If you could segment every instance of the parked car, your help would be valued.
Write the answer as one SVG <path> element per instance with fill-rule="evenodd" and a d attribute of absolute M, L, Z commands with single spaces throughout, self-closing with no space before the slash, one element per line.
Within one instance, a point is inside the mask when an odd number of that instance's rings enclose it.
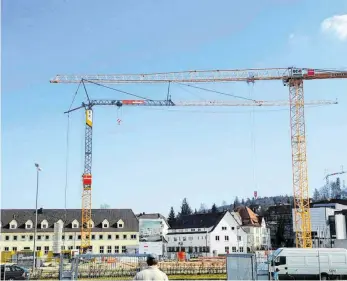
<path fill-rule="evenodd" d="M 2 264 L 1 267 L 1 280 L 28 280 L 29 278 L 29 271 L 26 269 L 17 265 L 13 264 L 7 265 L 9 264 Z"/>

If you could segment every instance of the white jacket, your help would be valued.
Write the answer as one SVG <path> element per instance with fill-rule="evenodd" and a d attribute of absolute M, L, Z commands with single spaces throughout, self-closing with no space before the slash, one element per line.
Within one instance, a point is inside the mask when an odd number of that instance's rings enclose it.
<path fill-rule="evenodd" d="M 135 275 L 134 280 L 161 280 L 168 281 L 168 279 L 167 275 L 163 272 L 156 266 L 149 266 L 148 268 L 143 270 L 139 272 Z"/>

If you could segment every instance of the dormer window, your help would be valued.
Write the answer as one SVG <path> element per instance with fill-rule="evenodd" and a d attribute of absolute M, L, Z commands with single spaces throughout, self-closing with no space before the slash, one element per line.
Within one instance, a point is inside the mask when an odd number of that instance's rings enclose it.
<path fill-rule="evenodd" d="M 94 223 L 91 219 L 89 222 L 89 228 L 94 228 Z"/>
<path fill-rule="evenodd" d="M 73 229 L 78 228 L 79 228 L 79 222 L 76 220 L 75 219 L 72 223 L 72 228 L 75 228 Z"/>
<path fill-rule="evenodd" d="M 108 220 L 105 219 L 102 223 L 102 228 L 108 228 L 109 227 L 109 223 Z"/>
<path fill-rule="evenodd" d="M 25 228 L 28 229 L 32 229 L 33 227 L 33 222 L 30 220 L 28 220 L 25 224 Z"/>
<path fill-rule="evenodd" d="M 117 228 L 124 228 L 124 222 L 120 219 L 117 223 Z"/>
<path fill-rule="evenodd" d="M 10 227 L 10 229 L 16 229 L 18 225 L 16 220 L 12 220 L 9 225 Z"/>
<path fill-rule="evenodd" d="M 43 220 L 41 223 L 41 229 L 47 229 L 48 228 L 48 224 L 47 220 Z"/>

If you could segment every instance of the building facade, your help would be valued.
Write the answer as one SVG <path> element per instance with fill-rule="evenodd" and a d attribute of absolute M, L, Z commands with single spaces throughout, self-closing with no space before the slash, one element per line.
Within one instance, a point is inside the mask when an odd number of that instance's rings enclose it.
<path fill-rule="evenodd" d="M 167 249 L 167 236 L 169 225 L 165 217 L 158 213 L 154 213 L 150 214 L 140 213 L 137 217 L 139 221 L 139 254 L 153 253 L 159 256 L 163 256 Z"/>
<path fill-rule="evenodd" d="M 271 248 L 270 234 L 270 230 L 267 226 L 264 217 L 259 216 L 255 213 L 249 208 L 245 206 L 240 206 L 235 209 L 235 212 L 239 215 L 243 230 L 247 233 L 247 252 L 253 252 L 257 250 L 267 250 Z"/>
<path fill-rule="evenodd" d="M 196 214 L 184 216 L 172 223 L 168 232 L 167 237 L 168 244 L 167 249 L 167 253 L 169 257 L 173 257 L 179 252 L 187 252 L 191 257 L 198 256 L 217 256 L 221 254 L 225 254 L 235 252 L 247 252 L 247 234 L 242 228 L 242 226 L 237 214 L 233 214 L 229 211 L 223 211 L 225 212 Z"/>
<path fill-rule="evenodd" d="M 94 253 L 120 253 L 133 252 L 138 249 L 139 239 L 138 235 L 139 229 L 138 221 L 135 215 L 131 209 L 92 209 L 92 220 L 90 223 L 92 227 L 91 242 L 91 251 Z M 81 209 L 70 209 L 66 210 L 58 209 L 40 209 L 38 213 L 38 220 L 36 240 L 36 251 L 42 251 L 43 256 L 53 251 L 54 243 L 59 242 L 61 250 L 79 250 L 81 242 Z M 1 251 L 15 251 L 29 250 L 33 251 L 34 243 L 34 236 L 35 210 L 31 209 L 3 209 L 1 212 L 1 224 L 0 245 Z M 60 222 L 63 228 L 58 237 L 54 230 L 54 224 Z"/>

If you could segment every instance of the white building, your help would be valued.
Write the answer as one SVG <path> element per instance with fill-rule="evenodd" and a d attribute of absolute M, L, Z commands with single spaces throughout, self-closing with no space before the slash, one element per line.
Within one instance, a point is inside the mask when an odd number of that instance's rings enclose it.
<path fill-rule="evenodd" d="M 172 224 L 167 236 L 168 245 L 167 250 L 168 256 L 174 257 L 180 251 L 188 253 L 192 256 L 216 256 L 221 254 L 225 254 L 233 252 L 247 252 L 247 234 L 242 228 L 240 218 L 237 213 L 232 213 L 228 211 L 223 212 L 196 214 L 184 216 L 173 223 Z"/>
<path fill-rule="evenodd" d="M 158 255 L 163 256 L 166 251 L 167 240 L 166 239 L 169 227 L 169 225 L 165 217 L 158 213 L 154 213 L 150 214 L 140 213 L 137 217 L 139 221 L 139 254 L 153 253 Z"/>
<path fill-rule="evenodd" d="M 337 199 L 333 199 L 312 203 L 310 209 L 311 223 L 311 227 L 314 247 L 332 247 L 336 238 L 335 231 L 335 212 L 345 210 L 347 209 L 347 200 Z M 293 230 L 295 233 L 297 231 L 296 226 L 293 219 Z M 293 211 L 293 217 L 294 219 L 294 209 Z"/>
<path fill-rule="evenodd" d="M 138 247 L 139 242 L 138 237 L 139 230 L 138 221 L 135 215 L 131 209 L 92 209 L 92 220 L 90 223 L 92 227 L 91 238 L 91 249 L 93 253 L 121 253 L 134 252 Z M 38 215 L 38 220 L 35 250 L 42 251 L 43 256 L 53 252 L 55 243 L 60 245 L 62 250 L 76 250 L 80 249 L 81 241 L 81 209 L 67 209 L 66 212 L 62 209 L 40 209 Z M 33 250 L 34 242 L 35 214 L 35 209 L 2 209 L 1 214 L 0 251 L 15 252 L 25 250 Z M 63 228 L 58 237 L 54 232 L 54 224 L 58 222 L 62 223 Z"/>
<path fill-rule="evenodd" d="M 240 206 L 235 209 L 235 211 L 239 216 L 242 223 L 242 227 L 247 234 L 247 251 L 253 252 L 257 250 L 265 249 L 267 250 L 271 248 L 270 237 L 270 229 L 266 225 L 264 217 L 261 217 L 256 214 L 249 208 L 245 206 Z"/>

